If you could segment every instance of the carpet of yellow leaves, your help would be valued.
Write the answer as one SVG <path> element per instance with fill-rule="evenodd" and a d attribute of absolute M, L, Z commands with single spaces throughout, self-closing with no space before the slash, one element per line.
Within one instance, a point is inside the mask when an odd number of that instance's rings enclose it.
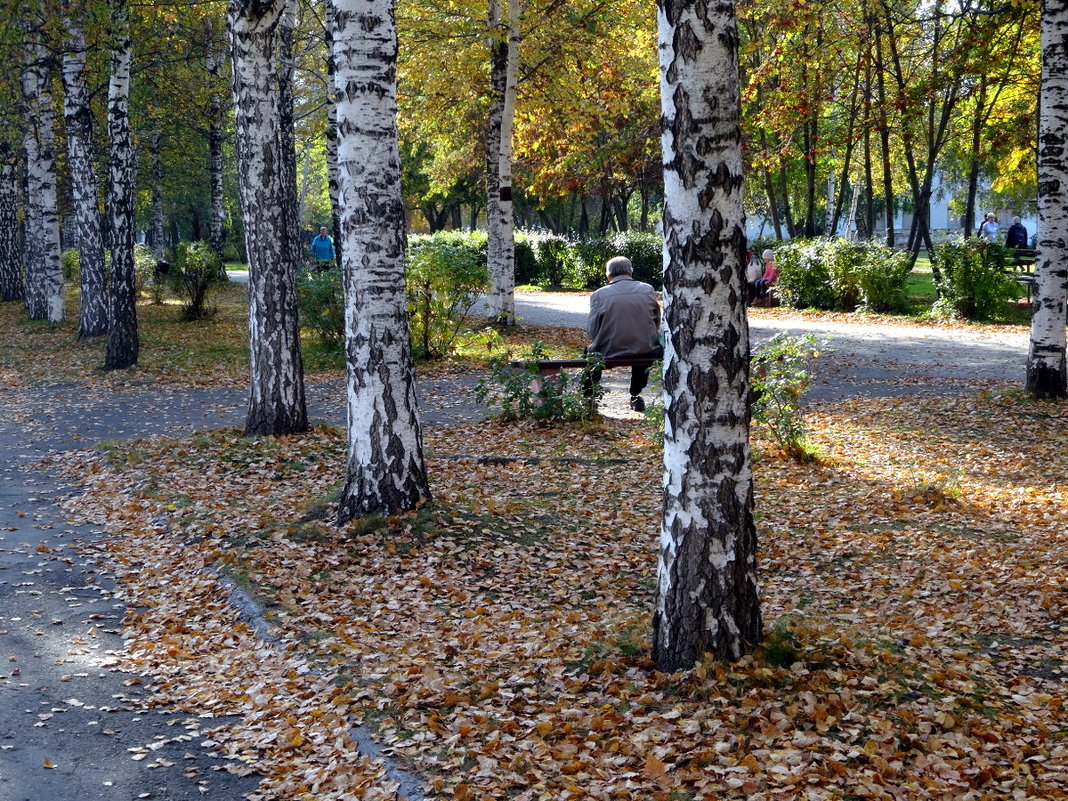
<path fill-rule="evenodd" d="M 647 643 L 654 592 L 660 475 L 659 456 L 642 422 L 547 428 L 493 421 L 426 432 L 435 501 L 418 512 L 338 530 L 331 523 L 344 449 L 342 433 L 323 427 L 301 438 L 246 440 L 231 431 L 121 445 L 105 462 L 89 454 L 76 465 L 88 490 L 76 506 L 115 532 L 101 556 L 114 568 L 129 609 L 127 667 L 145 674 L 160 704 L 243 717 L 213 736 L 238 769 L 264 774 L 256 799 L 391 799 L 397 788 L 346 737 L 352 720 L 374 727 L 381 742 L 423 775 L 434 797 L 461 799 L 1032 799 L 1068 799 L 1068 498 L 1063 484 L 1068 453 L 1068 407 L 1009 395 L 857 401 L 808 413 L 822 461 L 803 465 L 782 458 L 757 437 L 756 502 L 767 640 L 757 652 L 734 665 L 709 661 L 682 675 L 661 675 L 652 666 Z M 214 572 L 222 569 L 261 602 L 278 638 L 265 643 L 239 620 Z"/>

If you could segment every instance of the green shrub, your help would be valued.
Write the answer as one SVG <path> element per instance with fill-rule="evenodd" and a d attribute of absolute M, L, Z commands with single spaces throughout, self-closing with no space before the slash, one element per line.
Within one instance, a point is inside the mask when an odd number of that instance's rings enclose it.
<path fill-rule="evenodd" d="M 750 375 L 753 419 L 767 426 L 773 437 L 785 454 L 800 460 L 809 461 L 815 458 L 815 451 L 807 440 L 804 420 L 800 407 L 800 399 L 809 387 L 811 377 L 806 368 L 806 363 L 820 354 L 817 341 L 813 335 L 792 336 L 780 332 L 755 350 L 751 363 Z"/>
<path fill-rule="evenodd" d="M 75 284 L 80 283 L 80 253 L 75 247 L 62 251 L 60 259 L 62 274 L 65 282 Z"/>
<path fill-rule="evenodd" d="M 579 373 L 569 375 L 565 370 L 554 376 L 538 376 L 536 366 L 513 367 L 507 358 L 490 360 L 489 375 L 478 383 L 474 392 L 479 401 L 497 410 L 505 420 L 531 419 L 547 421 L 585 420 L 595 415 L 597 401 L 604 394 L 600 384 L 591 384 L 590 375 L 602 361 L 597 357 L 588 357 L 586 366 Z M 527 360 L 534 361 L 546 358 L 544 346 L 540 343 L 535 343 Z"/>
<path fill-rule="evenodd" d="M 1001 313 L 1007 301 L 1019 295 L 1019 286 L 1007 271 L 1012 261 L 1013 250 L 999 243 L 990 242 L 977 238 L 951 240 L 937 246 L 930 255 L 933 267 L 937 267 L 939 279 L 936 283 L 939 299 L 932 310 L 932 314 L 960 317 L 966 319 L 990 319 Z"/>
<path fill-rule="evenodd" d="M 297 286 L 297 296 L 300 327 L 309 332 L 319 347 L 328 354 L 340 356 L 343 352 L 345 333 L 343 288 L 340 270 L 336 267 L 322 271 L 311 270 L 302 274 Z"/>
<path fill-rule="evenodd" d="M 150 294 L 154 304 L 158 305 L 163 302 L 167 283 L 167 276 L 159 272 L 159 264 L 152 249 L 142 244 L 134 244 L 134 267 L 136 291 L 140 294 Z"/>
<path fill-rule="evenodd" d="M 605 265 L 609 259 L 617 254 L 611 239 L 597 238 L 577 241 L 572 245 L 573 261 L 572 272 L 567 283 L 574 288 L 587 289 L 594 289 L 603 285 L 605 280 Z"/>
<path fill-rule="evenodd" d="M 536 238 L 521 231 L 516 231 L 515 236 L 514 261 L 514 277 L 516 285 L 527 285 L 539 283 L 539 267 L 536 252 Z"/>
<path fill-rule="evenodd" d="M 907 257 L 876 242 L 849 242 L 843 239 L 814 239 L 810 240 L 796 240 L 776 246 L 776 258 L 781 272 L 775 289 L 786 305 L 798 308 L 815 308 L 827 310 L 852 311 L 859 308 L 879 312 L 902 311 L 905 306 L 905 292 L 909 271 Z"/>
<path fill-rule="evenodd" d="M 407 271 L 407 292 L 413 349 L 417 355 L 427 357 L 446 355 L 450 352 L 468 314 L 483 291 L 488 280 L 485 260 L 468 242 L 449 233 L 411 238 Z"/>
<path fill-rule="evenodd" d="M 786 305 L 797 308 L 833 309 L 835 304 L 830 266 L 823 253 L 821 240 L 793 240 L 778 246 L 776 250 L 776 259 L 780 272 L 775 288 L 777 293 Z"/>
<path fill-rule="evenodd" d="M 175 248 L 174 259 L 168 274 L 168 282 L 172 290 L 183 302 L 181 309 L 181 319 L 188 321 L 199 320 L 213 315 L 215 310 L 206 304 L 209 288 L 219 280 L 222 265 L 208 242 L 200 241 L 196 242 L 179 242 Z"/>
<path fill-rule="evenodd" d="M 616 233 L 612 237 L 583 240 L 574 243 L 572 247 L 573 256 L 570 279 L 567 283 L 578 288 L 594 289 L 603 285 L 607 260 L 616 256 L 624 256 L 630 259 L 634 268 L 634 278 L 650 284 L 659 290 L 663 284 L 663 245 L 661 235 L 634 231 Z"/>
<path fill-rule="evenodd" d="M 540 235 L 536 240 L 535 249 L 537 264 L 537 275 L 539 282 L 551 287 L 558 288 L 564 286 L 565 282 L 572 272 L 573 257 L 572 252 L 572 243 L 567 238 L 554 234 Z"/>
<path fill-rule="evenodd" d="M 865 247 L 867 251 L 867 257 L 859 268 L 858 277 L 861 294 L 861 307 L 867 311 L 891 313 L 906 311 L 908 306 L 906 289 L 911 268 L 906 253 L 893 250 L 880 243 L 867 243 Z"/>
<path fill-rule="evenodd" d="M 650 284 L 660 290 L 663 285 L 663 240 L 662 235 L 635 231 L 617 233 L 611 240 L 617 254 L 631 259 L 634 269 L 633 278 Z"/>

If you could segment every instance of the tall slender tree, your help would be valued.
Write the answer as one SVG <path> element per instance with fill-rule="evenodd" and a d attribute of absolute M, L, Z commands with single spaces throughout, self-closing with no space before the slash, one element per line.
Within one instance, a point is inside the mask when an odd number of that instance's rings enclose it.
<path fill-rule="evenodd" d="M 656 606 L 653 621 L 653 656 L 660 670 L 671 671 L 691 668 L 704 652 L 734 660 L 760 641 L 762 624 L 758 597 L 749 424 L 749 341 L 746 311 L 744 215 L 742 209 L 742 165 L 737 31 L 733 4 L 699 0 L 657 0 L 662 104 L 662 144 L 665 179 L 664 272 L 666 343 L 664 363 L 664 386 L 666 405 L 664 495 Z"/>
<path fill-rule="evenodd" d="M 490 102 L 487 131 L 487 257 L 490 280 L 489 302 L 490 316 L 502 325 L 515 325 L 515 248 L 512 188 L 512 141 L 516 100 L 519 38 L 519 0 L 489 0 L 490 62 Z"/>
<path fill-rule="evenodd" d="M 0 142 L 0 302 L 23 301 L 25 297 L 25 290 L 21 259 L 19 252 L 19 233 L 17 211 L 17 200 L 18 162 L 13 148 L 6 142 Z"/>
<path fill-rule="evenodd" d="M 64 117 L 67 136 L 68 166 L 77 232 L 81 287 L 78 338 L 90 338 L 107 334 L 109 325 L 109 308 L 104 251 L 100 225 L 98 186 L 95 169 L 95 157 L 93 139 L 93 117 L 86 76 L 85 4 L 80 0 L 64 0 L 64 19 L 68 32 L 67 46 L 63 57 Z"/>
<path fill-rule="evenodd" d="M 132 45 L 127 0 L 110 0 L 111 12 L 114 27 L 108 97 L 109 169 L 109 190 L 108 201 L 110 221 L 111 279 L 111 309 L 104 369 L 124 369 L 136 364 L 139 354 L 139 340 L 136 307 L 136 292 L 134 270 L 134 157 L 128 113 L 131 81 Z"/>
<path fill-rule="evenodd" d="M 338 115 L 341 229 L 345 296 L 348 420 L 348 453 L 345 486 L 339 507 L 338 522 L 362 516 L 409 510 L 430 497 L 418 419 L 404 280 L 405 217 L 400 184 L 401 173 L 396 120 L 396 37 L 393 0 L 334 0 L 335 16 L 333 23 Z"/>
<path fill-rule="evenodd" d="M 286 434 L 307 430 L 307 415 L 296 301 L 296 276 L 299 230 L 294 230 L 295 166 L 282 163 L 292 152 L 286 146 L 292 134 L 282 129 L 292 121 L 283 114 L 281 82 L 286 78 L 280 55 L 280 30 L 288 0 L 229 0 L 228 12 L 232 46 L 239 191 L 244 222 L 249 269 L 250 395 L 245 431 L 250 435 Z"/>
<path fill-rule="evenodd" d="M 22 72 L 22 87 L 25 123 L 23 142 L 26 174 L 25 191 L 25 230 L 26 310 L 31 319 L 60 323 L 65 315 L 63 277 L 60 262 L 60 241 L 55 160 L 54 115 L 51 87 L 54 61 L 44 43 L 46 10 L 43 2 L 30 0 L 22 6 L 22 22 L 25 40 L 25 59 Z"/>
<path fill-rule="evenodd" d="M 1039 215 L 1038 258 L 1035 267 L 1036 283 L 1026 381 L 1027 392 L 1038 398 L 1066 398 L 1066 294 L 1068 290 L 1068 149 L 1068 0 L 1044 0 L 1041 19 L 1042 67 L 1038 164 L 1039 191 L 1038 200 Z"/>

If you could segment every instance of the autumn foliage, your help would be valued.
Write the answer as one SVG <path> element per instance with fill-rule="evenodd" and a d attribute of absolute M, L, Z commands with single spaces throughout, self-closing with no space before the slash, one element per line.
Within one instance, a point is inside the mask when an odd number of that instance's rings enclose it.
<path fill-rule="evenodd" d="M 255 798 L 393 798 L 379 764 L 359 756 L 347 733 L 351 721 L 362 721 L 427 779 L 431 797 L 466 799 L 832 799 L 1061 799 L 1068 795 L 1068 716 L 1064 707 L 1068 644 L 1068 500 L 1062 490 L 1068 409 L 1009 395 L 856 401 L 807 413 L 820 464 L 798 463 L 758 438 L 755 482 L 766 642 L 735 666 L 707 661 L 685 674 L 656 673 L 648 651 L 659 506 L 660 457 L 641 421 L 551 427 L 493 422 L 427 430 L 426 445 L 435 503 L 415 513 L 338 529 L 330 524 L 344 445 L 341 433 L 322 427 L 303 437 L 246 439 L 233 430 L 116 446 L 105 460 L 87 453 L 74 467 L 89 493 L 77 506 L 117 533 L 105 547 L 129 607 L 127 669 L 145 674 L 160 704 L 243 717 L 211 735 L 234 769 L 266 776 Z M 267 644 L 236 618 L 218 574 L 231 575 L 262 603 L 278 641 Z"/>

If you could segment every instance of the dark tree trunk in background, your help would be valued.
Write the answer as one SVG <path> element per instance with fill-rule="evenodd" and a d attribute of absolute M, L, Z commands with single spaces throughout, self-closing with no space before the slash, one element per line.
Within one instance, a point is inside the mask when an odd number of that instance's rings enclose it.
<path fill-rule="evenodd" d="M 234 92 L 238 177 L 249 267 L 250 395 L 245 431 L 250 435 L 276 435 L 305 431 L 308 425 L 296 303 L 296 263 L 293 255 L 299 251 L 299 230 L 294 229 L 296 195 L 294 163 L 284 164 L 291 156 L 292 131 L 283 130 L 291 121 L 284 111 L 284 98 L 290 94 L 280 90 L 285 74 L 281 56 L 281 27 L 288 0 L 229 0 L 229 19 L 233 50 Z"/>
<path fill-rule="evenodd" d="M 116 26 L 112 55 L 108 99 L 108 126 L 110 150 L 110 187 L 108 204 L 111 221 L 111 314 L 104 369 L 124 369 L 136 364 L 139 354 L 134 267 L 134 158 L 128 112 L 131 77 L 132 48 L 126 0 L 112 0 L 112 18 Z"/>

